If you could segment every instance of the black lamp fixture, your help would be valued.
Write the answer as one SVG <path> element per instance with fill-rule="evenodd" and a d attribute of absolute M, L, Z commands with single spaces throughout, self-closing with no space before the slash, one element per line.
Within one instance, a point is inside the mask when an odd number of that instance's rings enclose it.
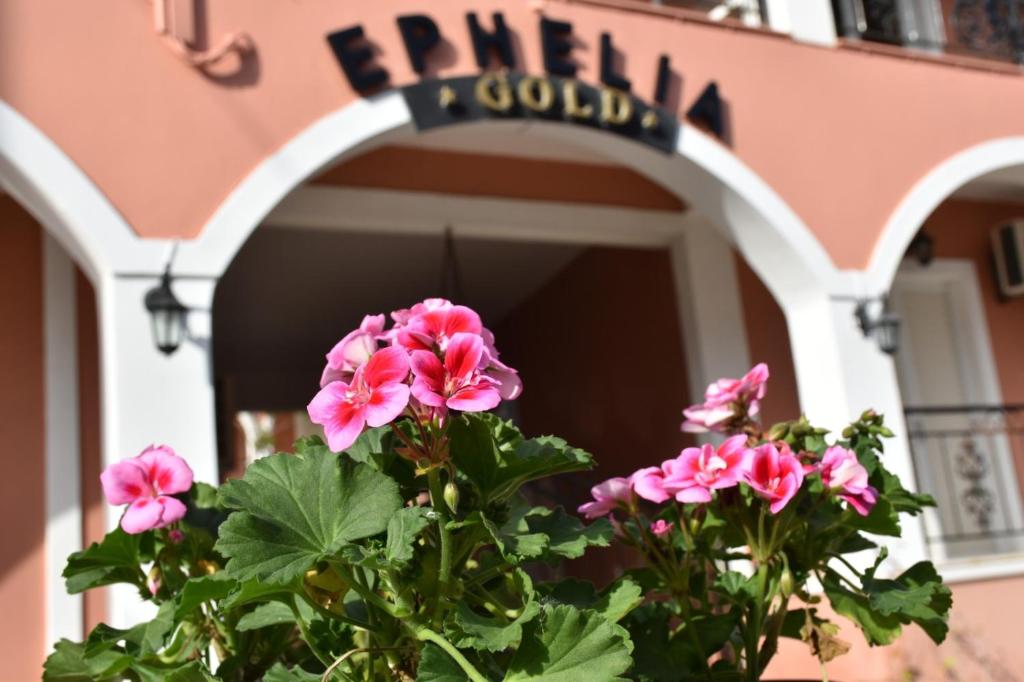
<path fill-rule="evenodd" d="M 884 296 L 879 299 L 863 299 L 858 302 L 854 312 L 858 326 L 865 337 L 874 336 L 879 347 L 883 352 L 889 355 L 896 353 L 899 347 L 899 335 L 901 319 L 891 308 L 888 296 Z M 880 303 L 880 311 L 873 316 L 868 309 L 872 303 Z"/>
<path fill-rule="evenodd" d="M 922 231 L 917 233 L 910 243 L 905 253 L 905 257 L 910 257 L 916 260 L 920 265 L 925 266 L 929 265 L 934 259 L 934 250 L 935 252 L 934 238 Z"/>
<path fill-rule="evenodd" d="M 177 299 L 171 287 L 172 279 L 170 272 L 170 263 L 161 277 L 159 285 L 151 289 L 145 294 L 144 303 L 151 316 L 152 330 L 155 345 L 159 351 L 166 355 L 171 355 L 179 348 L 186 334 L 186 327 L 185 320 L 188 308 Z"/>

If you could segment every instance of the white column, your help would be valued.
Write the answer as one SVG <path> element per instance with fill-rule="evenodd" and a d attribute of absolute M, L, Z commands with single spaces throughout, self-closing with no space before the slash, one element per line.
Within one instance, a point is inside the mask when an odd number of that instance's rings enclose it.
<path fill-rule="evenodd" d="M 218 483 L 214 390 L 210 349 L 212 301 L 216 279 L 175 279 L 173 289 L 180 301 L 191 309 L 188 315 L 189 337 L 173 355 L 165 356 L 156 349 L 152 336 L 150 316 L 143 303 L 145 293 L 158 283 L 158 274 L 151 277 L 115 277 L 104 280 L 100 287 L 100 303 L 104 401 L 104 466 L 137 454 L 150 444 L 167 444 L 190 463 L 197 481 Z M 117 586 L 111 590 L 110 623 L 117 627 L 126 627 L 152 615 L 133 589 Z M 119 520 L 121 509 L 108 507 L 108 527 L 113 528 Z"/>
<path fill-rule="evenodd" d="M 80 494 L 80 456 L 75 271 L 69 255 L 47 232 L 44 236 L 43 258 L 45 389 L 46 536 L 45 540 L 46 650 L 62 637 L 77 641 L 82 640 L 83 608 L 81 595 L 67 595 L 62 574 L 69 553 L 82 549 L 82 512 Z"/>
<path fill-rule="evenodd" d="M 690 398 L 694 403 L 700 401 L 708 384 L 721 377 L 740 377 L 750 368 L 750 357 L 732 245 L 712 223 L 693 210 L 684 215 L 683 232 L 670 246 L 676 296 L 688 374 Z"/>
<path fill-rule="evenodd" d="M 766 0 L 769 27 L 778 32 L 790 34 L 794 39 L 804 42 L 822 45 L 835 45 L 837 36 L 834 17 L 831 3 L 827 0 Z"/>
<path fill-rule="evenodd" d="M 820 291 L 787 302 L 786 313 L 802 409 L 812 422 L 830 429 L 836 434 L 868 408 L 884 414 L 887 426 L 895 433 L 895 438 L 885 440 L 884 465 L 910 489 L 915 489 L 914 469 L 893 358 L 880 351 L 874 338 L 864 338 L 854 319 L 855 302 L 841 297 L 831 298 Z M 890 570 L 901 570 L 927 557 L 921 518 L 907 518 L 903 522 L 902 539 L 876 538 L 890 548 Z"/>

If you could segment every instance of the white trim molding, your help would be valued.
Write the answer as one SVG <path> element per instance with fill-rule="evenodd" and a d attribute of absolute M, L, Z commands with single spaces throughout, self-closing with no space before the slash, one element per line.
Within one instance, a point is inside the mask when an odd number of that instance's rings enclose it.
<path fill-rule="evenodd" d="M 83 634 L 83 601 L 81 595 L 67 595 L 62 573 L 68 553 L 82 549 L 82 519 L 80 466 L 77 321 L 74 265 L 63 247 L 49 234 L 43 234 L 43 257 L 44 337 L 46 514 L 45 551 L 46 648 L 63 637 L 79 642 Z"/>
<path fill-rule="evenodd" d="M 864 276 L 865 294 L 878 295 L 888 290 L 899 267 L 907 247 L 931 213 L 957 190 L 972 180 L 1001 169 L 1024 165 L 1024 137 L 1009 137 L 978 144 L 954 155 L 935 167 L 915 184 L 890 216 L 875 246 Z"/>

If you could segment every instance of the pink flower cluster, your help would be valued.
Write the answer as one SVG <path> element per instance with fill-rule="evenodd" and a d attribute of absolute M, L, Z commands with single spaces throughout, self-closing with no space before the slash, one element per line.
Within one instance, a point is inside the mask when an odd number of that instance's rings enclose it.
<path fill-rule="evenodd" d="M 743 422 L 752 420 L 759 412 L 761 399 L 765 396 L 769 372 L 766 364 L 760 363 L 753 368 L 743 377 L 739 379 L 722 378 L 709 385 L 706 390 L 704 403 L 688 407 L 682 412 L 686 418 L 682 425 L 682 431 L 701 434 L 709 431 L 724 432 L 734 430 Z"/>
<path fill-rule="evenodd" d="M 122 529 L 128 534 L 136 534 L 156 528 L 163 528 L 183 518 L 186 512 L 186 506 L 172 495 L 189 491 L 193 482 L 193 473 L 188 464 L 168 446 L 149 446 L 137 456 L 114 463 L 103 471 L 100 478 L 104 494 L 109 504 L 116 506 L 124 504 L 128 505 L 120 523 Z"/>
<path fill-rule="evenodd" d="M 375 427 L 389 423 L 405 412 L 443 417 L 448 409 L 475 412 L 493 409 L 503 400 L 512 400 L 519 396 L 523 388 L 517 372 L 500 361 L 492 333 L 484 327 L 478 314 L 469 308 L 433 297 L 406 309 L 391 312 L 393 327 L 386 331 L 384 314 L 363 317 L 361 325 L 338 342 L 326 356 L 327 362 L 321 377 L 321 389 L 309 404 L 307 410 L 312 421 L 323 426 L 330 449 L 338 453 L 349 447 L 367 425 Z"/>
<path fill-rule="evenodd" d="M 645 467 L 624 478 L 612 478 L 592 488 L 593 501 L 581 505 L 577 511 L 592 519 L 620 510 L 632 515 L 636 511 L 638 498 L 659 504 L 674 499 L 677 503 L 711 503 L 716 491 L 744 484 L 767 503 L 772 514 L 777 514 L 785 508 L 801 488 L 807 475 L 818 473 L 828 491 L 846 502 L 858 513 L 866 516 L 877 501 L 877 491 L 868 484 L 868 474 L 854 452 L 840 446 L 829 447 L 817 464 L 804 464 L 785 442 L 768 442 L 750 448 L 747 435 L 741 433 L 728 438 L 716 447 L 709 444 L 684 449 L 677 457 L 665 461 L 658 467 Z M 768 367 L 760 363 L 741 379 L 720 379 L 708 387 L 705 404 L 687 408 L 685 430 L 711 430 L 730 431 L 742 429 L 759 412 L 759 401 L 765 396 Z M 649 528 L 658 536 L 671 532 L 671 525 L 659 520 Z M 803 453 L 804 457 L 815 457 L 809 453 Z"/>

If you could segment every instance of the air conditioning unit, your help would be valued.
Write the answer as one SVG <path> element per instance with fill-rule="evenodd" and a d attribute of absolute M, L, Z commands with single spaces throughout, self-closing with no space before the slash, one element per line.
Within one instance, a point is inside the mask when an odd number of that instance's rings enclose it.
<path fill-rule="evenodd" d="M 1024 295 L 1024 218 L 1000 224 L 993 228 L 991 235 L 997 279 L 1002 296 L 1011 297 Z"/>

